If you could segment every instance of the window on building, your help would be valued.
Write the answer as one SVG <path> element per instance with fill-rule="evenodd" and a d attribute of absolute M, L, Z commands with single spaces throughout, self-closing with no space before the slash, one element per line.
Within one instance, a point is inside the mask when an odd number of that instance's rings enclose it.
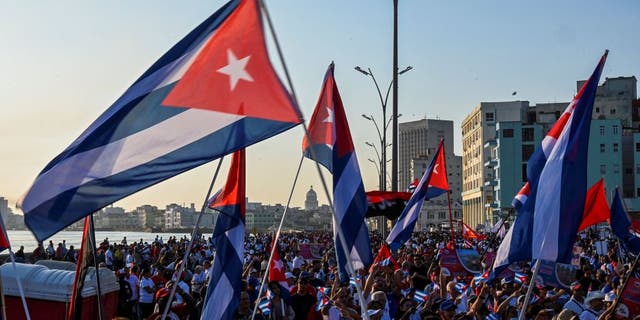
<path fill-rule="evenodd" d="M 640 143 L 636 143 L 635 145 L 636 149 L 636 152 L 640 152 Z"/>
<path fill-rule="evenodd" d="M 512 129 L 503 129 L 503 137 L 506 138 L 510 138 L 514 136 L 514 130 Z"/>
<path fill-rule="evenodd" d="M 625 174 L 633 174 L 633 168 L 625 168 Z"/>
<path fill-rule="evenodd" d="M 599 125 L 599 132 L 601 136 L 604 136 L 605 132 L 605 127 L 601 125 L 600 127 Z"/>
<path fill-rule="evenodd" d="M 613 172 L 614 174 L 618 174 L 620 173 L 620 169 L 618 164 L 614 164 L 613 168 Z"/>
<path fill-rule="evenodd" d="M 640 188 L 637 188 L 637 197 L 640 197 Z"/>
<path fill-rule="evenodd" d="M 441 219 L 445 219 L 446 217 L 446 216 L 445 212 L 439 212 L 438 216 L 440 220 Z"/>
<path fill-rule="evenodd" d="M 535 149 L 534 145 L 528 144 L 524 144 L 526 145 L 522 145 L 522 161 L 528 161 Z"/>
<path fill-rule="evenodd" d="M 485 121 L 489 122 L 493 122 L 495 121 L 494 117 L 494 113 L 492 112 L 488 112 L 486 113 L 485 114 Z"/>
<path fill-rule="evenodd" d="M 523 183 L 527 182 L 527 165 L 528 164 L 524 163 L 522 165 L 522 181 Z"/>
<path fill-rule="evenodd" d="M 619 147 L 618 143 L 614 143 L 613 146 L 613 152 L 619 152 Z"/>
<path fill-rule="evenodd" d="M 610 114 L 612 115 L 616 114 L 616 109 L 615 108 L 611 108 L 610 110 Z"/>
<path fill-rule="evenodd" d="M 640 166 L 636 166 L 636 173 L 639 174 L 640 174 Z"/>
<path fill-rule="evenodd" d="M 619 126 L 617 125 L 613 125 L 613 133 L 614 135 L 618 134 L 619 130 Z"/>
<path fill-rule="evenodd" d="M 600 152 L 603 153 L 605 152 L 605 144 L 600 144 Z"/>
<path fill-rule="evenodd" d="M 599 113 L 600 112 L 600 108 L 598 107 L 596 107 L 595 110 L 596 113 Z"/>
<path fill-rule="evenodd" d="M 525 142 L 534 141 L 534 129 L 532 128 L 523 128 L 522 133 L 522 140 Z"/>
<path fill-rule="evenodd" d="M 604 164 L 603 163 L 600 167 L 600 173 L 602 174 L 606 174 L 606 165 Z"/>
<path fill-rule="evenodd" d="M 428 219 L 433 220 L 434 218 L 434 214 L 430 213 L 428 215 Z"/>

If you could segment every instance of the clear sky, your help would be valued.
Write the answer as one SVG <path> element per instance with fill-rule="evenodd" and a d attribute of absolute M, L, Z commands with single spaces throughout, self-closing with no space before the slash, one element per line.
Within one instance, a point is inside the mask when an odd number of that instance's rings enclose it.
<path fill-rule="evenodd" d="M 413 70 L 400 76 L 399 105 L 402 121 L 435 118 L 454 120 L 456 154 L 461 152 L 460 122 L 471 109 L 481 101 L 527 100 L 532 103 L 569 101 L 575 92 L 575 80 L 588 78 L 604 49 L 611 49 L 603 77 L 640 76 L 640 1 L 451 1 L 399 0 L 399 67 L 413 66 Z M 0 1 L 0 189 L 0 196 L 8 198 L 12 206 L 44 166 L 67 146 L 155 61 L 178 40 L 223 4 L 220 0 L 196 1 L 45 1 Z M 364 141 L 379 142 L 373 125 L 361 117 L 363 113 L 372 114 L 381 122 L 381 108 L 372 80 L 354 70 L 354 66 L 371 67 L 382 87 L 387 87 L 392 76 L 392 1 L 355 0 L 291 1 L 267 1 L 305 118 L 309 119 L 317 99 L 325 70 L 332 59 L 336 64 L 336 77 L 349 119 L 366 189 L 377 189 L 377 171 L 367 159 L 376 157 Z M 247 192 L 250 201 L 285 204 L 291 189 L 301 153 L 302 127 L 298 127 L 248 149 Z M 128 209 L 142 204 L 165 205 L 172 202 L 201 205 L 214 170 L 214 162 L 159 184 L 115 203 Z M 315 167 L 311 161 L 305 159 L 293 199 L 293 206 L 303 206 L 305 193 L 312 184 L 317 191 L 321 203 L 327 203 Z M 226 168 L 216 185 L 221 186 L 226 175 Z M 272 50 L 272 62 L 279 65 Z"/>

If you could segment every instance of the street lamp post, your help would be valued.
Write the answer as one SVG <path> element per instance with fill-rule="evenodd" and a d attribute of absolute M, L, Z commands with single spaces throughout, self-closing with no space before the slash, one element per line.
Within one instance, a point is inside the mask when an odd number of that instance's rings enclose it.
<path fill-rule="evenodd" d="M 380 167 L 379 171 L 380 181 L 380 191 L 387 191 L 387 169 L 386 171 L 387 163 L 387 147 L 392 144 L 387 144 L 386 135 L 389 124 L 393 121 L 395 123 L 401 115 L 393 116 L 387 119 L 386 110 L 388 100 L 391 89 L 395 81 L 391 81 L 383 98 L 382 92 L 374 75 L 371 69 L 364 70 L 359 66 L 357 66 L 353 69 L 371 78 L 373 81 L 379 97 L 382 109 L 382 130 L 373 116 L 373 115 L 362 114 L 362 117 L 374 123 L 380 144 Z M 406 68 L 398 72 L 394 77 L 401 75 L 413 69 L 413 66 L 407 66 Z M 383 237 L 386 232 L 386 223 L 381 223 Z M 366 144 L 370 146 L 374 145 L 370 143 Z"/>

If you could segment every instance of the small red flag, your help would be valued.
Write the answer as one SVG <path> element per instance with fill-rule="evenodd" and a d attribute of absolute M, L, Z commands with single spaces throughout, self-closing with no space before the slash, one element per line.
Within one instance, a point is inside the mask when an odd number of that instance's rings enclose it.
<path fill-rule="evenodd" d="M 603 178 L 602 178 L 597 182 L 588 190 L 585 201 L 585 205 L 582 218 L 582 221 L 578 229 L 579 232 L 593 225 L 610 220 L 610 211 L 605 194 Z"/>

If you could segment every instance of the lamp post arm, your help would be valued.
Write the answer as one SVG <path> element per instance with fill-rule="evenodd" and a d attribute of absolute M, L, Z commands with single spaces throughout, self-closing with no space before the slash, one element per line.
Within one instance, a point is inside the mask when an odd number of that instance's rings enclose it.
<path fill-rule="evenodd" d="M 381 91 L 376 79 L 373 73 L 369 67 L 368 69 L 369 75 L 370 75 L 373 81 L 377 91 L 383 109 L 385 108 L 386 104 L 386 98 L 384 101 L 383 99 Z M 388 92 L 387 95 L 388 97 Z"/>

